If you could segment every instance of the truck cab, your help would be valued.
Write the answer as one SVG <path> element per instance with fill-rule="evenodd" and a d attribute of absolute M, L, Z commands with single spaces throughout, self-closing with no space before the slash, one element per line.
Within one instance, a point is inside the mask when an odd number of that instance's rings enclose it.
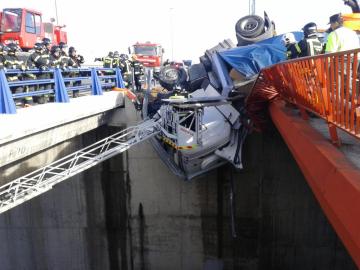
<path fill-rule="evenodd" d="M 56 26 L 51 23 L 42 23 L 42 16 L 41 12 L 23 8 L 7 8 L 2 11 L 0 25 L 0 42 L 5 44 L 14 43 L 18 44 L 24 51 L 30 50 L 36 42 L 40 42 L 44 37 L 48 37 L 52 42 L 54 44 L 58 44 L 60 41 L 67 42 L 66 32 L 62 31 L 60 26 Z"/>
<path fill-rule="evenodd" d="M 133 45 L 131 50 L 130 53 L 135 54 L 137 57 L 138 61 L 140 61 L 144 66 L 145 67 L 153 67 L 155 72 L 159 72 L 163 61 L 163 53 L 164 51 L 161 45 L 154 43 L 147 42 L 145 43 L 137 43 Z"/>

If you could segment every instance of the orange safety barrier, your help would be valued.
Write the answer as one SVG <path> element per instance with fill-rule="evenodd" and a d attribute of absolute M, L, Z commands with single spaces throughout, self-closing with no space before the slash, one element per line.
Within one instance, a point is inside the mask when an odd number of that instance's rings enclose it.
<path fill-rule="evenodd" d="M 253 89 L 246 101 L 246 108 L 256 127 L 261 129 L 266 120 L 264 112 L 264 104 L 277 97 L 281 98 L 292 104 L 296 105 L 300 110 L 302 116 L 307 119 L 307 112 L 313 113 L 327 121 L 331 138 L 334 143 L 339 143 L 335 127 L 342 129 L 348 133 L 360 139 L 360 103 L 358 70 L 360 49 L 342 52 L 295 59 L 274 65 L 262 70 L 258 77 Z"/>
<path fill-rule="evenodd" d="M 126 94 L 127 98 L 128 98 L 133 102 L 134 102 L 138 99 L 137 98 L 136 94 L 131 91 L 130 89 L 124 88 L 120 88 L 114 87 L 113 90 L 114 91 L 124 92 Z"/>

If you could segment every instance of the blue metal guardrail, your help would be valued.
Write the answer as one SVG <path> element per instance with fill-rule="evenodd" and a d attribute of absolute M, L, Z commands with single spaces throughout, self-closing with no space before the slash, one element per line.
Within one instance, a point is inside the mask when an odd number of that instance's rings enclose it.
<path fill-rule="evenodd" d="M 91 95 L 102 95 L 104 87 L 114 87 L 124 88 L 124 82 L 119 68 L 112 69 L 110 68 L 75 68 L 62 70 L 57 68 L 45 70 L 31 69 L 25 71 L 17 70 L 6 70 L 0 69 L 0 114 L 12 114 L 16 113 L 16 109 L 15 100 L 31 96 L 32 97 L 46 95 L 54 95 L 54 101 L 64 103 L 69 102 L 69 97 L 68 92 L 77 91 L 87 91 L 91 90 Z M 12 93 L 11 89 L 17 87 L 36 86 L 47 85 L 48 89 L 29 91 L 24 91 L 20 93 Z M 24 76 L 26 74 L 32 74 L 36 75 L 43 74 L 49 74 L 51 78 L 45 79 L 29 79 Z M 15 76 L 20 75 L 22 79 L 14 81 L 8 81 L 7 77 Z M 81 81 L 81 85 L 70 86 L 70 82 Z M 108 75 L 104 75 L 111 72 L 114 74 Z M 70 75 L 71 73 L 71 77 L 66 77 Z"/>

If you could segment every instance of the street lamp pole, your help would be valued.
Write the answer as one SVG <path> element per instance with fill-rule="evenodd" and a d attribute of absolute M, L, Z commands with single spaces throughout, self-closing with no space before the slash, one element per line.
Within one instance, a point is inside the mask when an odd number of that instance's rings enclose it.
<path fill-rule="evenodd" d="M 55 1 L 55 5 L 56 19 L 56 24 L 59 25 L 58 16 L 57 4 L 57 0 L 53 0 Z"/>
<path fill-rule="evenodd" d="M 255 1 L 257 0 L 249 0 L 249 15 L 255 15 Z"/>
<path fill-rule="evenodd" d="M 173 17 L 172 19 L 173 15 L 173 8 L 171 8 L 169 9 L 170 19 L 170 33 L 171 49 L 171 58 L 173 62 L 174 58 L 174 53 L 173 46 L 174 48 L 173 37 Z"/>

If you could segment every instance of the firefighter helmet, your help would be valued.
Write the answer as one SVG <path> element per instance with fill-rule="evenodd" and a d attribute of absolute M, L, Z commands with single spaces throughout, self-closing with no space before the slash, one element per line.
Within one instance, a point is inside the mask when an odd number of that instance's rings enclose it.
<path fill-rule="evenodd" d="M 50 45 L 51 44 L 51 40 L 50 39 L 45 37 L 45 38 L 42 39 L 42 43 L 46 46 Z"/>
<path fill-rule="evenodd" d="M 290 33 L 285 33 L 282 37 L 282 41 L 284 46 L 286 46 L 290 44 L 296 43 L 295 37 L 293 33 L 289 32 Z"/>
<path fill-rule="evenodd" d="M 114 53 L 114 57 L 119 57 L 120 56 L 118 51 L 115 51 Z"/>
<path fill-rule="evenodd" d="M 113 57 L 114 54 L 111 50 L 108 54 L 109 57 Z"/>
<path fill-rule="evenodd" d="M 42 51 L 43 49 L 43 44 L 38 42 L 36 43 L 35 43 L 33 48 L 34 48 L 35 51 Z"/>
<path fill-rule="evenodd" d="M 14 54 L 16 53 L 17 49 L 17 44 L 13 43 L 11 43 L 7 45 L 9 53 Z"/>
<path fill-rule="evenodd" d="M 51 47 L 50 53 L 53 55 L 55 55 L 55 53 L 60 53 L 60 51 L 61 51 L 59 46 L 58 46 L 55 45 Z"/>
<path fill-rule="evenodd" d="M 58 45 L 60 49 L 64 49 L 67 48 L 67 44 L 64 42 L 59 42 L 59 45 Z"/>
<path fill-rule="evenodd" d="M 69 46 L 68 54 L 70 55 L 75 52 L 76 52 L 76 50 L 72 45 L 70 48 Z"/>
<path fill-rule="evenodd" d="M 317 35 L 317 25 L 313 22 L 309 22 L 311 23 L 307 23 L 302 29 L 304 32 L 305 37 L 309 37 L 312 36 Z"/>

